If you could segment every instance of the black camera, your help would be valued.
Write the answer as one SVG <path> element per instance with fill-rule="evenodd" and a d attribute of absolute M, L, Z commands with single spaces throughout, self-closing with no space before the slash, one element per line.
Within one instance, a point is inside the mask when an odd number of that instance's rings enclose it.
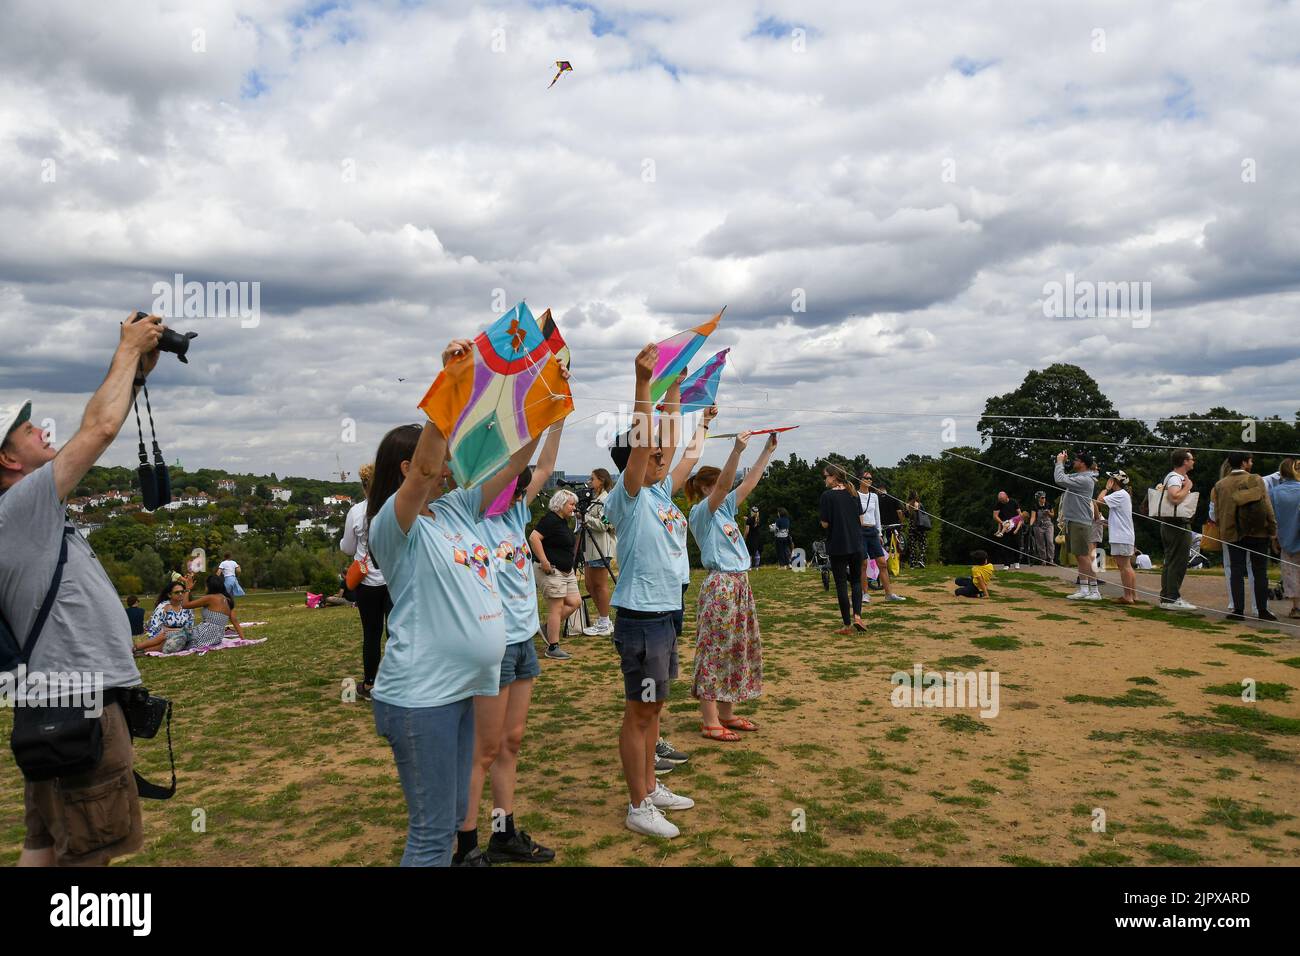
<path fill-rule="evenodd" d="M 594 499 L 594 493 L 586 482 L 573 482 L 558 478 L 557 483 L 559 487 L 568 489 L 574 492 L 577 497 L 576 510 L 579 514 L 584 514 Z"/>
<path fill-rule="evenodd" d="M 171 702 L 167 699 L 151 695 L 145 686 L 137 686 L 125 690 L 126 698 L 122 705 L 131 735 L 135 738 L 148 739 L 155 737 L 171 710 Z"/>
<path fill-rule="evenodd" d="M 176 354 L 180 362 L 188 364 L 186 354 L 191 340 L 199 334 L 195 332 L 181 333 L 165 327 L 158 344 L 159 350 Z M 135 322 L 147 317 L 147 313 L 138 311 L 131 321 Z"/>

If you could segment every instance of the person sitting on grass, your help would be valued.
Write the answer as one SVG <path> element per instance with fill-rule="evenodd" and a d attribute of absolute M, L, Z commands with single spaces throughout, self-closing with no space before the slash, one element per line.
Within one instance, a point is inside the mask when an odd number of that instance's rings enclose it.
<path fill-rule="evenodd" d="M 227 625 L 233 626 L 239 639 L 244 639 L 244 634 L 231 601 L 225 591 L 225 584 L 221 575 L 213 574 L 206 578 L 207 595 L 191 600 L 183 583 L 174 583 L 161 595 L 148 629 L 150 637 L 135 646 L 137 654 L 159 649 L 166 655 L 190 649 L 214 647 L 222 643 Z M 203 609 L 202 623 L 195 624 L 193 609 Z"/>
<path fill-rule="evenodd" d="M 190 590 L 183 580 L 171 580 L 158 596 L 157 602 L 146 628 L 147 638 L 134 646 L 136 655 L 152 650 L 164 649 L 170 638 L 175 647 L 177 636 L 193 628 L 195 620 L 192 610 L 186 609 L 184 604 Z M 183 638 L 179 643 L 184 646 Z"/>
<path fill-rule="evenodd" d="M 478 844 L 478 815 L 484 780 L 491 775 L 492 832 L 485 854 L 489 863 L 530 862 L 552 862 L 555 852 L 535 842 L 526 831 L 515 826 L 514 803 L 518 760 L 534 686 L 541 669 L 534 640 L 540 626 L 534 567 L 526 539 L 531 503 L 544 488 L 554 468 L 563 429 L 563 420 L 550 427 L 535 467 L 525 468 L 517 477 L 510 506 L 501 514 L 484 518 L 479 525 L 493 553 L 506 624 L 506 649 L 500 668 L 498 695 L 474 697 L 475 750 L 469 790 L 469 810 L 457 834 L 457 852 L 452 862 L 461 862 Z"/>
<path fill-rule="evenodd" d="M 131 634 L 133 638 L 144 636 L 145 631 L 144 611 L 139 605 L 139 598 L 133 594 L 127 598 L 126 614 L 131 628 Z"/>
<path fill-rule="evenodd" d="M 747 572 L 752 563 L 752 554 L 738 529 L 737 512 L 757 485 L 778 442 L 775 432 L 770 435 L 760 456 L 737 488 L 730 490 L 750 433 L 737 435 L 733 448 L 722 470 L 707 465 L 686 482 L 686 499 L 693 504 L 687 521 L 700 549 L 701 562 L 709 572 L 700 590 L 697 612 L 697 638 L 692 695 L 700 701 L 702 719 L 701 736 L 717 741 L 734 742 L 741 738 L 735 731 L 757 731 L 755 723 L 734 715 L 734 703 L 755 699 L 762 693 L 762 656 L 758 615 Z"/>
<path fill-rule="evenodd" d="M 973 564 L 970 577 L 959 577 L 955 579 L 956 588 L 954 595 L 961 597 L 986 598 L 990 596 L 989 586 L 996 570 L 989 561 L 988 554 L 983 550 L 976 550 L 971 553 Z"/>

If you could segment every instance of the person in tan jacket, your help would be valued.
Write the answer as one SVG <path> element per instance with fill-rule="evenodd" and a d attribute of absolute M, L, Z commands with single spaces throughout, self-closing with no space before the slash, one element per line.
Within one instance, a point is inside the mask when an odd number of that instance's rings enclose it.
<path fill-rule="evenodd" d="M 1213 487 L 1212 496 L 1219 528 L 1219 536 L 1230 553 L 1231 570 L 1230 587 L 1233 608 L 1227 619 L 1244 620 L 1244 588 L 1248 559 L 1254 579 L 1254 594 L 1259 620 L 1272 621 L 1278 620 L 1267 608 L 1268 586 L 1268 562 L 1270 540 L 1277 535 L 1277 521 L 1266 486 L 1262 478 L 1251 473 L 1254 458 L 1247 452 L 1235 451 L 1228 454 L 1229 473 Z"/>

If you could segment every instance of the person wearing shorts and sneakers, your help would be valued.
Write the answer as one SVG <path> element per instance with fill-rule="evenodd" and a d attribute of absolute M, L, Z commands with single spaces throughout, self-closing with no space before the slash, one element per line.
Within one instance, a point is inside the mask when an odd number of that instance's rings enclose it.
<path fill-rule="evenodd" d="M 612 528 L 604 517 L 604 505 L 613 482 L 609 472 L 603 468 L 592 469 L 588 484 L 593 496 L 583 517 L 584 529 L 584 577 L 588 593 L 596 606 L 597 616 L 595 623 L 582 629 L 585 636 L 613 636 L 613 624 L 610 617 L 611 571 L 617 540 Z"/>
<path fill-rule="evenodd" d="M 577 545 L 576 538 L 568 523 L 575 511 L 577 496 L 571 491 L 560 489 L 554 493 L 550 500 L 547 513 L 540 519 L 529 537 L 529 545 L 543 572 L 543 593 L 547 601 L 548 611 L 545 636 L 547 643 L 546 658 L 567 661 L 571 656 L 560 647 L 560 637 L 566 619 L 581 606 L 581 598 L 574 569 Z"/>
<path fill-rule="evenodd" d="M 1136 578 L 1133 562 L 1136 541 L 1131 498 L 1129 490 L 1130 480 L 1124 471 L 1108 472 L 1106 487 L 1096 500 L 1098 507 L 1105 506 L 1110 539 L 1110 553 L 1117 563 L 1123 587 L 1123 596 L 1116 599 L 1117 603 L 1137 605 L 1136 588 Z"/>
<path fill-rule="evenodd" d="M 686 546 L 686 518 L 671 500 L 675 486 L 669 471 L 680 428 L 680 375 L 667 391 L 658 437 L 653 435 L 651 384 L 659 349 L 650 343 L 636 356 L 636 386 L 632 428 L 610 452 L 622 471 L 606 501 L 605 514 L 618 533 L 618 561 L 621 570 L 612 600 L 616 613 L 613 642 L 619 655 L 625 690 L 625 708 L 619 739 L 619 751 L 630 800 L 624 825 L 635 832 L 668 838 L 679 836 L 679 829 L 665 818 L 663 811 L 691 808 L 695 801 L 673 793 L 655 778 L 655 770 L 660 712 L 668 696 L 670 681 L 678 676 L 678 646 L 672 617 L 682 605 L 680 561 Z"/>
<path fill-rule="evenodd" d="M 163 326 L 156 315 L 124 323 L 106 378 L 85 407 L 79 430 L 57 451 L 31 419 L 31 401 L 0 407 L 0 610 L 18 646 L 3 648 L 6 662 L 35 633 L 36 640 L 27 663 L 28 675 L 75 672 L 102 675 L 102 758 L 86 773 L 24 783 L 25 838 L 18 862 L 20 866 L 68 866 L 107 865 L 111 859 L 137 851 L 143 844 L 142 820 L 134 771 L 132 738 L 120 700 L 122 692 L 140 684 L 128 621 L 121 611 L 117 591 L 87 540 L 67 523 L 66 502 L 89 470 L 114 441 L 132 406 L 134 393 L 156 365 Z M 64 546 L 66 554 L 49 613 L 37 632 L 38 609 L 51 592 Z"/>
<path fill-rule="evenodd" d="M 514 820 L 514 802 L 518 760 L 535 680 L 542 673 L 534 641 L 540 626 L 533 565 L 526 540 L 526 528 L 531 516 L 530 506 L 552 474 L 564 425 L 562 420 L 549 429 L 535 468 L 525 468 L 517 478 L 512 503 L 503 514 L 483 518 L 479 524 L 497 570 L 497 581 L 506 623 L 506 649 L 501 665 L 498 696 L 477 696 L 474 700 L 475 753 L 469 788 L 469 811 L 457 834 L 457 850 L 452 863 L 461 863 L 478 845 L 478 815 L 484 779 L 491 775 L 492 832 L 485 855 L 489 863 L 551 862 L 556 853 L 534 841 Z"/>
<path fill-rule="evenodd" d="M 882 528 L 886 520 L 893 520 L 893 516 L 883 516 L 880 496 L 873 488 L 873 474 L 869 470 L 861 475 L 858 495 L 863 509 L 859 519 L 861 530 L 863 557 L 862 578 L 863 604 L 871 603 L 867 591 L 867 561 L 875 559 L 879 577 L 887 600 L 891 602 L 904 602 L 906 598 L 893 592 L 887 565 L 887 553 L 883 547 Z"/>
<path fill-rule="evenodd" d="M 1065 490 L 1060 503 L 1064 534 L 1068 551 L 1075 556 L 1080 578 L 1078 589 L 1067 597 L 1072 600 L 1102 600 L 1093 565 L 1095 547 L 1092 538 L 1093 514 L 1093 496 L 1097 474 L 1094 461 L 1088 452 L 1077 452 L 1072 463 L 1073 474 L 1067 475 L 1064 469 L 1067 453 L 1063 451 L 1056 456 L 1054 471 L 1054 482 Z"/>

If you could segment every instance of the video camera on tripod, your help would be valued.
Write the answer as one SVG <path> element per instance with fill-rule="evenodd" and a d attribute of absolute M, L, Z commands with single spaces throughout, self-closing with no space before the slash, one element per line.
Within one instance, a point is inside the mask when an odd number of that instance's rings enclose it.
<path fill-rule="evenodd" d="M 557 479 L 557 486 L 572 491 L 577 497 L 576 510 L 579 515 L 584 515 L 594 498 L 594 494 L 587 482 L 575 482 L 564 479 Z"/>

